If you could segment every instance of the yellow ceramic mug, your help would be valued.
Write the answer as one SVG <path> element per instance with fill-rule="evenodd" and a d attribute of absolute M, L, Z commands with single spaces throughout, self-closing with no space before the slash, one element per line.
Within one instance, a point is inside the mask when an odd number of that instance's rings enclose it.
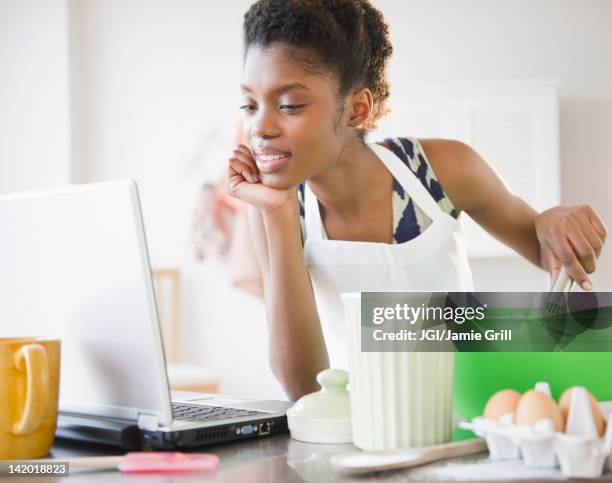
<path fill-rule="evenodd" d="M 34 458 L 46 455 L 52 446 L 56 429 L 58 405 L 60 354 L 60 340 L 34 337 L 0 338 L 0 459 L 15 459 Z"/>

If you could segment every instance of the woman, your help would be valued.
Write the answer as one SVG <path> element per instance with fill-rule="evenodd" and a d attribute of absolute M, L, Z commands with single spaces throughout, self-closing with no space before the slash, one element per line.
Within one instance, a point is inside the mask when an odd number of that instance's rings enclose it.
<path fill-rule="evenodd" d="M 228 165 L 228 188 L 231 195 L 248 203 L 251 230 L 262 275 L 269 324 L 270 360 L 273 372 L 292 401 L 316 389 L 315 375 L 331 363 L 333 367 L 347 367 L 339 293 L 349 291 L 433 290 L 454 291 L 474 290 L 457 217 L 465 210 L 483 228 L 537 266 L 554 274 L 563 263 L 571 277 L 587 291 L 592 287 L 588 274 L 593 272 L 606 237 L 605 225 L 589 206 L 568 207 L 560 206 L 538 213 L 508 189 L 494 171 L 474 150 L 461 142 L 439 139 L 390 138 L 379 144 L 367 144 L 363 137 L 387 111 L 385 104 L 390 92 L 385 70 L 392 51 L 387 27 L 381 14 L 366 0 L 258 0 L 244 17 L 245 54 L 242 84 L 244 143 L 235 148 Z"/>

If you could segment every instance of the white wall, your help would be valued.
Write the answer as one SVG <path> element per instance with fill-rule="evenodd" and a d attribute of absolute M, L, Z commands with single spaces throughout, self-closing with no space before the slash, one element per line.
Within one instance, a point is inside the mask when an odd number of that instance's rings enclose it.
<path fill-rule="evenodd" d="M 69 4 L 73 135 L 73 181 L 86 182 L 129 176 L 140 183 L 153 265 L 178 265 L 184 270 L 184 346 L 186 357 L 213 367 L 223 376 L 225 392 L 253 396 L 279 397 L 283 394 L 268 370 L 266 351 L 267 337 L 263 305 L 258 299 L 230 287 L 226 268 L 218 259 L 200 263 L 192 262 L 188 240 L 191 209 L 200 178 L 218 172 L 225 160 L 221 157 L 196 176 L 185 169 L 206 130 L 214 124 L 228 125 L 228 132 L 219 136 L 231 138 L 237 116 L 238 90 L 241 62 L 241 21 L 250 1 L 156 0 L 72 0 Z M 612 16 L 612 3 L 605 0 L 514 0 L 414 0 L 410 1 L 376 0 L 390 24 L 396 53 L 391 68 L 392 90 L 400 89 L 408 82 L 561 78 L 561 117 L 562 199 L 565 204 L 592 203 L 612 230 L 612 201 L 609 188 L 612 175 L 612 56 L 608 55 L 612 37 L 609 21 Z M 478 287 L 482 290 L 544 289 L 545 277 L 525 261 L 488 259 L 472 261 Z M 0 137 L 17 121 L 22 126 L 10 135 L 21 141 L 0 145 L 0 189 L 5 176 L 13 176 L 12 186 L 20 186 L 16 168 L 7 175 L 1 160 L 17 156 L 27 137 L 26 121 L 36 109 L 11 100 L 3 83 L 0 100 L 12 102 L 10 118 L 0 112 Z M 25 14 L 29 23 L 39 17 L 17 0 L 0 4 L 0 40 L 5 39 L 5 24 L 14 30 Z M 597 290 L 612 290 L 612 249 L 608 245 L 593 279 Z M 23 72 L 14 46 L 9 49 L 0 42 L 0 59 L 11 58 L 11 72 Z M 40 150 L 50 142 L 44 128 L 38 127 L 32 149 Z M 23 54 L 33 70 L 56 63 L 38 59 L 30 50 Z M 59 87 L 55 92 L 44 86 L 58 104 L 67 105 Z M 56 108 L 46 107 L 46 126 Z M 49 102 L 43 95 L 35 103 L 43 107 Z M 32 166 L 32 171 L 45 169 L 41 161 Z M 13 42 L 20 38 L 20 30 L 9 35 Z M 16 89 L 20 76 L 11 80 L 11 89 Z M 17 92 L 34 92 L 37 84 Z M 44 4 L 28 0 L 27 5 Z"/>
<path fill-rule="evenodd" d="M 0 0 L 0 194 L 64 184 L 70 182 L 70 115 L 68 61 L 67 0 Z"/>

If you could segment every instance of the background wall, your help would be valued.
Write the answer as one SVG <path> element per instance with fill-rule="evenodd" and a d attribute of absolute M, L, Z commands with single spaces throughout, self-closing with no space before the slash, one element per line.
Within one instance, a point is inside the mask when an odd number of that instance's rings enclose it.
<path fill-rule="evenodd" d="M 282 397 L 282 392 L 268 369 L 265 312 L 261 301 L 230 286 L 224 260 L 194 261 L 189 240 L 190 215 L 202 179 L 214 179 L 222 172 L 237 120 L 241 63 L 241 21 L 250 1 L 154 0 L 86 0 L 38 2 L 33 0 L 0 0 L 0 100 L 3 106 L 0 115 L 0 189 L 6 191 L 26 189 L 18 172 L 26 162 L 32 183 L 53 157 L 55 168 L 47 183 L 65 182 L 68 165 L 72 182 L 89 182 L 122 177 L 136 178 L 140 186 L 153 266 L 179 266 L 183 272 L 184 353 L 187 359 L 207 364 L 223 377 L 223 391 L 250 396 Z M 426 0 L 375 0 L 390 25 L 395 51 L 391 67 L 392 92 L 412 82 L 482 81 L 533 78 L 561 78 L 561 189 L 563 204 L 591 203 L 612 231 L 612 136 L 612 59 L 610 55 L 612 3 L 605 0 L 515 0 Z M 540 290 L 546 287 L 547 277 L 521 258 L 471 260 L 479 290 Z M 612 290 L 612 249 L 608 245 L 592 278 L 597 290 Z M 194 168 L 192 160 L 207 135 L 216 155 Z M 42 17 L 48 37 L 40 37 L 41 4 L 50 10 Z M 62 141 L 50 152 L 49 137 Z M 227 130 L 211 131 L 215 125 L 227 126 Z M 50 133 L 51 124 L 62 132 Z M 31 118 L 43 120 L 32 126 Z M 19 88 L 20 96 L 9 94 Z"/>
<path fill-rule="evenodd" d="M 44 2 L 31 0 L 15 1 L 0 0 L 0 193 L 40 188 L 55 184 L 64 184 L 70 182 L 70 100 L 67 16 L 67 0 L 49 0 Z"/>

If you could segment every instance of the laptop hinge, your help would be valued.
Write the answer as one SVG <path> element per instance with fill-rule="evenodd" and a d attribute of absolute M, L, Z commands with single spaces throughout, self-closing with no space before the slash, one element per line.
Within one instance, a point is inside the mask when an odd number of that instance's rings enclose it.
<path fill-rule="evenodd" d="M 139 429 L 145 430 L 156 431 L 159 426 L 158 420 L 156 415 L 146 414 L 138 414 L 138 425 Z"/>

